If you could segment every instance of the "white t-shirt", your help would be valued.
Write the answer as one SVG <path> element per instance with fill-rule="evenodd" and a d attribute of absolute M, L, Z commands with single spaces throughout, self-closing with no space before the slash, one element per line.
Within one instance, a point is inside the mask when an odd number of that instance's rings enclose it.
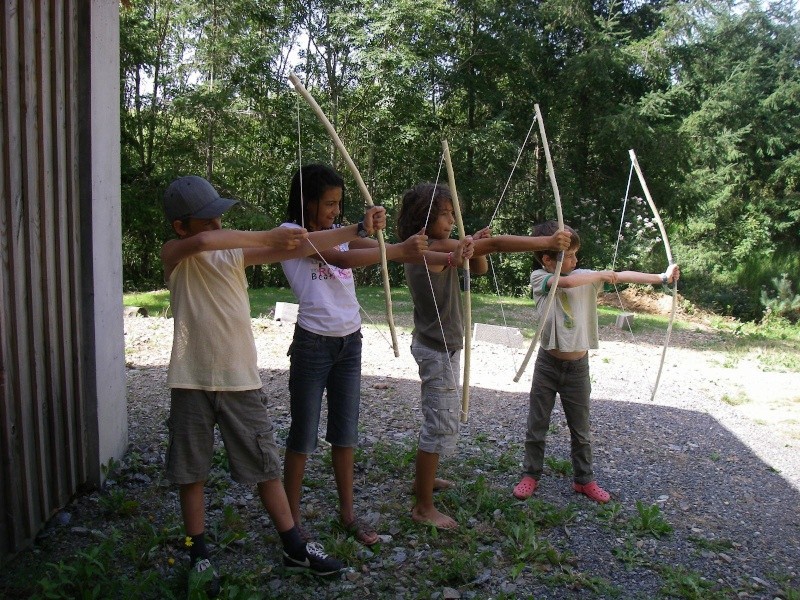
<path fill-rule="evenodd" d="M 353 333 L 361 328 L 360 308 L 355 295 L 355 287 L 352 270 L 327 265 L 317 254 L 307 257 L 283 261 L 281 265 L 293 292 L 299 303 L 297 324 L 302 328 L 320 335 L 335 337 L 342 337 Z M 349 243 L 342 243 L 337 249 L 344 252 L 349 250 Z M 300 227 L 293 223 L 283 223 L 283 227 Z"/>
<path fill-rule="evenodd" d="M 260 389 L 262 385 L 258 369 L 256 350 L 250 320 L 250 307 L 245 274 L 243 253 L 241 249 L 199 252 L 181 260 L 171 273 L 168 284 L 174 321 L 173 344 L 167 380 L 168 387 L 214 391 L 238 391 Z"/>
<path fill-rule="evenodd" d="M 537 319 L 542 330 L 539 344 L 546 350 L 554 349 L 564 352 L 573 352 L 599 348 L 599 339 L 597 309 L 597 294 L 602 290 L 603 281 L 571 288 L 558 288 L 555 294 L 554 303 L 546 322 L 541 323 L 542 314 L 546 305 L 546 299 L 550 289 L 546 284 L 554 274 L 539 268 L 531 273 L 531 285 L 536 305 Z M 574 269 L 571 274 L 593 272 L 590 270 Z M 569 277 L 562 275 L 561 280 Z"/>

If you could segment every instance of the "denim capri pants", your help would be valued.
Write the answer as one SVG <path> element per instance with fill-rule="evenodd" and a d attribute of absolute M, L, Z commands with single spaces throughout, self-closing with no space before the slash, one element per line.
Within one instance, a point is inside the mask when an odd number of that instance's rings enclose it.
<path fill-rule="evenodd" d="M 334 447 L 357 447 L 361 378 L 362 335 L 360 330 L 342 337 L 319 335 L 306 330 L 296 324 L 293 340 L 288 351 L 290 358 L 290 374 L 289 378 L 291 425 L 286 445 L 288 450 L 301 454 L 311 454 L 317 446 L 323 392 L 327 391 L 328 413 L 325 439 Z"/>

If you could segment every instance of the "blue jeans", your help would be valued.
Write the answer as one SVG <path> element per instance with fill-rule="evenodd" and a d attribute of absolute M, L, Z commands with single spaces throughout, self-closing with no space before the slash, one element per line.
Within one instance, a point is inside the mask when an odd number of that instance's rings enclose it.
<path fill-rule="evenodd" d="M 322 336 L 308 331 L 296 325 L 293 339 L 288 352 L 290 359 L 290 372 L 289 381 L 291 424 L 286 445 L 289 450 L 301 454 L 310 454 L 316 449 L 323 391 L 327 391 L 328 411 L 326 439 L 332 445 L 342 447 L 356 447 L 358 440 L 358 428 L 361 376 L 362 335 L 360 330 L 343 337 Z"/>
<path fill-rule="evenodd" d="M 589 413 L 591 388 L 588 355 L 574 361 L 559 360 L 540 348 L 536 361 L 530 397 L 523 468 L 523 473 L 539 480 L 542 474 L 545 450 L 545 441 L 557 392 L 560 397 L 566 420 L 570 431 L 573 478 L 576 483 L 585 484 L 593 480 L 591 441 Z"/>

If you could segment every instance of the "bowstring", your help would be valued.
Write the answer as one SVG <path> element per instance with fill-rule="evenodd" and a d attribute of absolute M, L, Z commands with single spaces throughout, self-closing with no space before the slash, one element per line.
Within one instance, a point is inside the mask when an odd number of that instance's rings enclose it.
<path fill-rule="evenodd" d="M 339 283 L 350 298 L 358 305 L 360 313 L 364 315 L 390 347 L 394 348 L 392 344 L 371 316 L 363 307 L 359 301 L 354 291 L 351 291 L 337 274 L 341 270 L 337 267 L 332 266 L 328 262 L 322 255 L 320 251 L 313 243 L 309 237 L 307 240 L 316 253 L 318 258 L 322 260 L 328 270 L 331 274 Z M 301 213 L 301 227 L 305 228 L 305 207 L 303 187 L 302 154 L 302 145 L 299 95 L 295 94 L 296 98 L 297 116 L 298 150 L 299 173 Z M 354 285 L 355 289 L 355 277 L 351 268 L 350 269 Z"/>
<path fill-rule="evenodd" d="M 514 174 L 534 127 L 537 122 L 537 117 L 534 113 L 534 116 L 515 160 L 494 211 L 487 226 L 490 228 L 497 215 L 498 211 L 512 180 Z M 499 303 L 503 325 L 505 327 L 508 346 L 511 347 L 511 339 L 504 306 L 500 292 L 498 279 L 491 253 L 487 255 L 495 291 Z M 512 353 L 512 364 L 515 374 L 517 370 L 516 357 L 516 353 Z M 503 257 L 501 254 L 498 259 L 500 264 L 502 264 Z"/>
<path fill-rule="evenodd" d="M 612 271 L 616 270 L 616 264 L 620 243 L 623 238 L 622 231 L 628 202 L 630 195 L 630 191 L 634 169 L 632 160 L 625 193 L 619 227 L 612 260 Z M 633 331 L 630 319 L 624 319 L 624 321 L 633 344 L 638 345 L 638 341 Z M 623 313 L 628 311 L 624 308 L 624 304 L 616 281 L 613 286 L 620 308 Z M 638 360 L 643 371 L 646 367 L 642 357 L 636 352 Z M 653 389 L 648 379 L 647 382 L 652 394 Z"/>
<path fill-rule="evenodd" d="M 434 305 L 440 330 L 451 375 L 456 387 L 456 393 L 461 396 L 460 382 L 460 378 L 457 378 L 450 355 L 450 352 L 447 343 L 442 320 L 435 294 L 432 279 L 426 257 L 423 252 L 423 259 Z M 441 174 L 442 167 L 444 162 L 444 152 L 442 152 L 435 182 L 434 183 L 428 210 L 427 212 L 423 230 L 427 230 L 432 208 Z"/>

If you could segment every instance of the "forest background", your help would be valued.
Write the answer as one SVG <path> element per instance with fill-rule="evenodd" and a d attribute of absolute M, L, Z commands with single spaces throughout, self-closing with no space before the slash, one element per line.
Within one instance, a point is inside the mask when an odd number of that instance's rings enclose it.
<path fill-rule="evenodd" d="M 375 202 L 390 211 L 389 241 L 397 241 L 393 228 L 402 192 L 416 182 L 437 180 L 443 137 L 449 141 L 467 231 L 491 224 L 494 233 L 529 234 L 533 224 L 555 216 L 553 195 L 536 126 L 527 139 L 537 102 L 542 110 L 566 221 L 581 233 L 581 267 L 664 271 L 663 245 L 630 165 L 628 150 L 634 148 L 669 235 L 675 260 L 682 266 L 681 295 L 700 306 L 745 320 L 756 320 L 781 298 L 790 318 L 800 317 L 800 297 L 792 288 L 800 272 L 800 31 L 795 3 L 722 2 L 715 0 L 370 0 L 126 0 L 121 3 L 123 269 L 126 292 L 164 287 L 158 251 L 171 234 L 159 202 L 168 183 L 178 175 L 200 174 L 212 181 L 222 194 L 243 202 L 224 219 L 227 228 L 271 228 L 284 221 L 289 180 L 301 161 L 331 163 L 346 177 L 345 217 L 353 222 L 362 212 L 364 202 L 324 130 L 287 80 L 295 72 L 328 114 L 362 174 Z M 525 295 L 533 257 L 514 254 L 496 264 L 498 291 L 492 277 L 474 281 L 473 290 Z M 253 287 L 286 285 L 279 266 L 256 267 L 247 275 Z M 358 274 L 360 284 L 378 284 L 380 274 L 369 268 Z M 401 265 L 390 265 L 393 285 L 403 284 Z"/>

